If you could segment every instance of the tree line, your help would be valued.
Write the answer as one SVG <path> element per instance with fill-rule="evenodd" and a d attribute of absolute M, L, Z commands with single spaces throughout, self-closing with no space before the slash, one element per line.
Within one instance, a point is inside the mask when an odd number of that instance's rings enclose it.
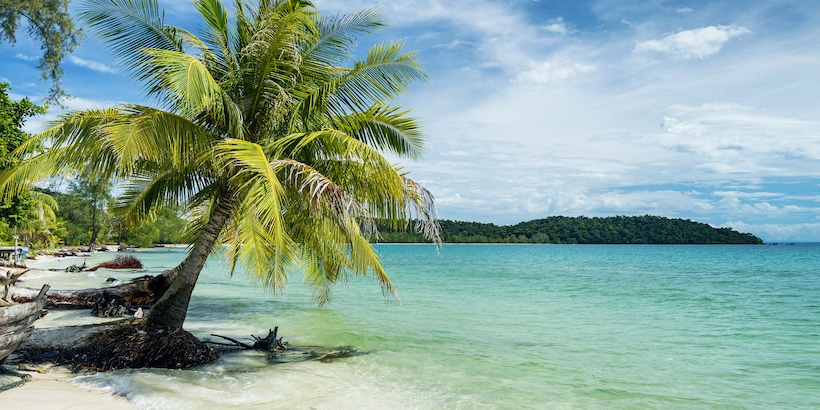
<path fill-rule="evenodd" d="M 500 226 L 490 223 L 468 222 L 445 220 L 440 221 L 442 241 L 446 243 L 544 243 L 567 244 L 762 244 L 763 240 L 751 234 L 738 232 L 729 228 L 715 228 L 707 224 L 682 219 L 645 215 L 646 216 L 578 217 L 554 216 L 506 226 Z M 418 243 L 425 242 L 422 236 L 409 231 L 400 231 L 382 225 L 378 242 L 395 243 Z"/>

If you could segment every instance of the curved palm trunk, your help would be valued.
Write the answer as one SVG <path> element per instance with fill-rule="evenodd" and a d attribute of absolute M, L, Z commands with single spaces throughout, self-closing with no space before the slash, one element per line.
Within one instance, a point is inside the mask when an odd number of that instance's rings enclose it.
<path fill-rule="evenodd" d="M 200 273 L 218 237 L 228 218 L 233 202 L 227 190 L 219 199 L 218 205 L 186 258 L 175 268 L 168 272 L 172 275 L 172 282 L 169 288 L 155 305 L 151 308 L 147 317 L 148 323 L 152 325 L 181 328 L 186 317 L 190 299 Z"/>

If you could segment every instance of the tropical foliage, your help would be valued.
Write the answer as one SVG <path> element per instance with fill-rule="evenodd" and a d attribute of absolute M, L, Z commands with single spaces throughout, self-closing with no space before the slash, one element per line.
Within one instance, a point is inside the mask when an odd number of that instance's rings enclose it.
<path fill-rule="evenodd" d="M 53 243 L 57 232 L 56 219 L 54 212 L 56 205 L 53 198 L 40 192 L 29 189 L 30 185 L 19 189 L 19 194 L 14 197 L 1 198 L 0 203 L 0 242 L 10 243 L 15 235 L 26 243 L 41 242 L 47 244 Z M 19 163 L 19 159 L 11 153 L 24 143 L 30 136 L 21 129 L 27 118 L 45 112 L 45 108 L 36 105 L 26 98 L 20 101 L 12 101 L 8 95 L 9 86 L 5 83 L 0 83 L 0 171 L 14 169 Z"/>
<path fill-rule="evenodd" d="M 761 244 L 762 240 L 751 234 L 738 232 L 728 228 L 714 228 L 709 225 L 688 220 L 645 215 L 632 217 L 626 216 L 604 217 L 573 217 L 557 216 L 506 226 L 484 223 L 441 220 L 441 235 L 444 242 L 453 243 L 541 243 L 594 244 Z M 380 242 L 422 242 L 421 236 L 406 232 L 393 232 L 382 228 Z"/>
<path fill-rule="evenodd" d="M 423 139 L 417 122 L 405 109 L 387 104 L 426 76 L 413 53 L 402 52 L 402 42 L 377 43 L 362 60 L 351 55 L 359 37 L 384 25 L 375 10 L 330 18 L 321 16 L 309 1 L 266 0 L 251 9 L 239 0 L 231 13 L 217 0 L 194 1 L 201 18 L 200 34 L 166 24 L 155 0 L 91 0 L 84 3 L 82 16 L 109 46 L 121 64 L 144 84 L 149 95 L 157 100 L 160 108 L 129 104 L 111 108 L 67 113 L 54 126 L 17 149 L 27 160 L 0 178 L 6 197 L 22 191 L 20 187 L 44 177 L 65 173 L 86 173 L 127 182 L 113 210 L 130 226 L 138 226 L 165 207 L 180 208 L 191 216 L 190 237 L 194 242 L 186 259 L 170 273 L 175 281 L 151 311 L 149 321 L 158 325 L 181 326 L 199 273 L 214 246 L 222 244 L 233 269 L 240 264 L 251 278 L 274 290 L 285 285 L 289 273 L 301 272 L 321 304 L 328 300 L 332 285 L 349 274 L 373 274 L 389 294 L 395 291 L 368 239 L 379 223 L 398 230 L 413 220 L 428 239 L 439 240 L 432 195 L 387 160 L 383 153 L 414 159 L 423 153 Z M 51 150 L 34 156 L 31 147 L 48 142 Z"/>

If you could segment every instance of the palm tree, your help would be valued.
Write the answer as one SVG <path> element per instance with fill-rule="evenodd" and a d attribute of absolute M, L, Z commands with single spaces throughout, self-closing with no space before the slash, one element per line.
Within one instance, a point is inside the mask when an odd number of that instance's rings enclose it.
<path fill-rule="evenodd" d="M 23 215 L 23 220 L 20 226 L 24 230 L 20 233 L 28 246 L 32 246 L 38 242 L 50 242 L 54 239 L 49 237 L 51 230 L 58 229 L 55 211 L 59 209 L 56 201 L 52 196 L 34 189 L 30 189 L 26 194 L 28 196 L 29 208 L 25 215 Z"/>
<path fill-rule="evenodd" d="M 286 283 L 289 272 L 300 272 L 315 290 L 318 303 L 328 302 L 332 285 L 350 273 L 360 275 L 374 274 L 388 295 L 396 293 L 368 239 L 380 222 L 400 229 L 411 224 L 435 242 L 440 243 L 433 196 L 385 158 L 385 153 L 416 160 L 423 153 L 423 140 L 417 121 L 401 108 L 388 105 L 413 82 L 426 78 L 414 54 L 402 52 L 400 42 L 381 43 L 369 49 L 365 59 L 353 61 L 352 50 L 358 37 L 384 25 L 373 9 L 335 18 L 322 17 L 308 0 L 263 0 L 252 10 L 239 0 L 230 15 L 219 0 L 195 0 L 202 27 L 199 37 L 184 29 L 165 24 L 156 0 L 87 0 L 81 16 L 110 47 L 117 59 L 142 83 L 159 108 L 130 104 L 113 108 L 67 113 L 51 128 L 27 143 L 18 153 L 31 152 L 25 148 L 48 140 L 49 151 L 38 155 L 30 154 L 22 165 L 1 175 L 0 182 L 6 195 L 12 195 L 28 182 L 53 175 L 84 171 L 125 182 L 125 191 L 115 207 L 129 225 L 139 225 L 165 206 L 181 207 L 192 216 L 190 249 L 184 261 L 166 274 L 173 282 L 147 316 L 150 324 L 181 328 L 200 271 L 215 246 L 225 250 L 233 270 L 240 265 L 252 279 L 275 291 Z"/>

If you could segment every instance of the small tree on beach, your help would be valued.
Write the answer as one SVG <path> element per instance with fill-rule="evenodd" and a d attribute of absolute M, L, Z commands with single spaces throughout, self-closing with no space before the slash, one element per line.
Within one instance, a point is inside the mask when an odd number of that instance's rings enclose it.
<path fill-rule="evenodd" d="M 155 0 L 87 0 L 82 17 L 111 48 L 118 60 L 142 83 L 161 108 L 129 104 L 113 108 L 73 112 L 63 115 L 53 127 L 29 141 L 27 145 L 48 143 L 49 151 L 29 157 L 19 166 L 0 175 L 4 195 L 14 195 L 29 182 L 68 172 L 80 172 L 128 182 L 115 208 L 130 227 L 141 224 L 167 205 L 194 215 L 189 254 L 179 265 L 164 274 L 172 281 L 169 289 L 151 310 L 147 320 L 154 325 L 182 327 L 197 279 L 212 250 L 221 244 L 231 262 L 231 272 L 240 263 L 252 279 L 275 291 L 285 284 L 289 272 L 300 272 L 315 290 L 318 303 L 328 302 L 332 285 L 349 273 L 360 275 L 374 274 L 388 295 L 395 290 L 368 240 L 378 222 L 399 228 L 411 223 L 433 241 L 439 242 L 433 196 L 385 158 L 383 152 L 416 160 L 423 152 L 423 140 L 418 124 L 407 111 L 387 104 L 425 75 L 414 54 L 403 52 L 400 41 L 374 45 L 363 60 L 353 61 L 352 52 L 358 37 L 384 25 L 375 10 L 330 18 L 322 17 L 308 0 L 262 0 L 252 9 L 239 0 L 230 14 L 219 0 L 195 0 L 200 19 L 201 35 L 166 24 Z"/>

